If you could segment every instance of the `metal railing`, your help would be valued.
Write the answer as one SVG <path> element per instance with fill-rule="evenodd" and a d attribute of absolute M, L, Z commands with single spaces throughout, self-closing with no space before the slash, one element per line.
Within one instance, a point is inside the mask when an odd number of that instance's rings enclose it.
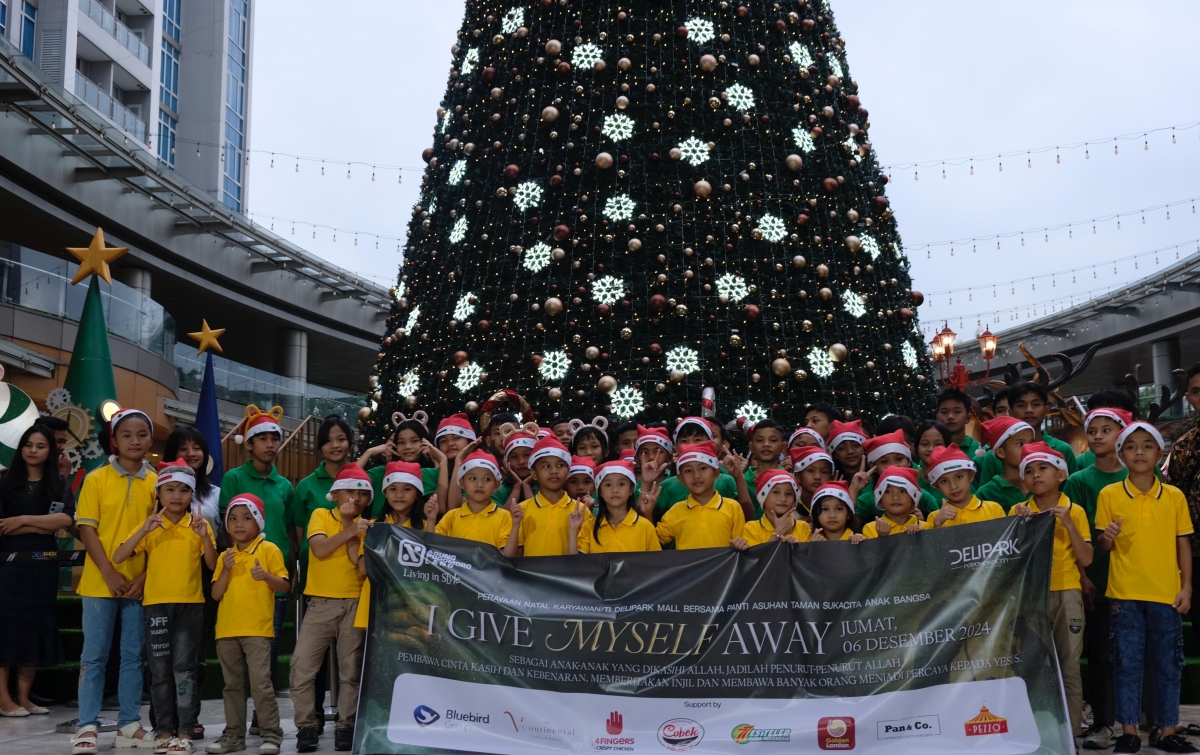
<path fill-rule="evenodd" d="M 131 53 L 146 66 L 150 68 L 150 51 L 148 46 L 131 30 L 115 18 L 112 13 L 94 0 L 79 0 L 80 9 L 98 25 Z"/>
<path fill-rule="evenodd" d="M 148 128 L 146 123 L 135 115 L 98 85 L 76 71 L 75 76 L 75 95 L 81 99 L 102 115 L 111 120 L 142 143 L 147 143 Z"/>

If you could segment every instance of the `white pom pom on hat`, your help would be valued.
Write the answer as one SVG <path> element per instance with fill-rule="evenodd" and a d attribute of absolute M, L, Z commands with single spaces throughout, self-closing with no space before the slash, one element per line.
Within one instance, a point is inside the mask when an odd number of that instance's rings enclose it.
<path fill-rule="evenodd" d="M 244 436 L 240 434 L 234 435 L 235 444 L 240 445 L 244 443 Z"/>

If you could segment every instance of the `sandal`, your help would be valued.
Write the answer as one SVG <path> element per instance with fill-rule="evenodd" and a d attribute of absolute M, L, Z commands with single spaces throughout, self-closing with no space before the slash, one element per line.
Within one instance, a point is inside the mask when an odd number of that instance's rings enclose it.
<path fill-rule="evenodd" d="M 192 741 L 202 741 L 205 737 L 205 729 L 203 725 L 197 724 L 194 728 L 192 734 Z"/>
<path fill-rule="evenodd" d="M 46 715 L 50 713 L 49 709 L 41 706 L 35 705 L 31 705 L 31 706 L 24 708 L 31 715 Z"/>
<path fill-rule="evenodd" d="M 73 737 L 70 743 L 72 746 L 72 755 L 94 755 L 97 751 L 98 727 L 94 725 L 89 725 L 80 728 Z"/>
<path fill-rule="evenodd" d="M 171 738 L 167 751 L 168 755 L 186 755 L 192 752 L 193 748 L 192 740 L 188 739 Z"/>
<path fill-rule="evenodd" d="M 152 732 L 141 727 L 140 722 L 133 722 L 118 729 L 113 745 L 113 749 L 157 749 L 159 739 L 154 736 Z M 142 733 L 142 737 L 137 737 L 137 733 Z M 167 735 L 167 743 L 171 737 Z"/>
<path fill-rule="evenodd" d="M 1190 736 L 1200 736 L 1200 724 L 1191 723 L 1187 725 L 1184 733 Z"/>

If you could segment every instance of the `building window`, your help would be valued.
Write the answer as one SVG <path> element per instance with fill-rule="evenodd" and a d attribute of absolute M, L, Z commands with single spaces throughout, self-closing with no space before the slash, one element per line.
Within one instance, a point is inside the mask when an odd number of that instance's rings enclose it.
<path fill-rule="evenodd" d="M 159 158 L 173 169 L 175 165 L 175 154 L 177 121 L 160 108 L 159 113 L 158 146 Z"/>
<path fill-rule="evenodd" d="M 174 113 L 178 114 L 179 110 L 178 100 L 180 53 L 174 45 L 167 41 L 163 46 L 161 57 L 162 61 L 160 77 L 160 102 Z"/>
<path fill-rule="evenodd" d="M 7 30 L 7 4 L 4 0 L 0 0 L 0 37 L 5 37 Z"/>
<path fill-rule="evenodd" d="M 163 32 L 166 37 L 179 44 L 181 37 L 180 31 L 181 19 L 181 4 L 182 0 L 164 0 Z"/>
<path fill-rule="evenodd" d="M 223 170 L 224 174 L 222 200 L 226 205 L 238 211 L 242 210 L 244 181 L 243 166 L 245 144 L 246 82 L 248 17 L 248 7 L 245 0 L 231 0 L 229 5 L 227 70 L 226 79 L 226 123 L 223 153 Z"/>
<path fill-rule="evenodd" d="M 22 0 L 21 11 L 21 16 L 19 20 L 20 40 L 20 48 L 23 54 L 32 60 L 34 56 L 35 44 L 35 28 L 37 7 L 28 0 Z"/>

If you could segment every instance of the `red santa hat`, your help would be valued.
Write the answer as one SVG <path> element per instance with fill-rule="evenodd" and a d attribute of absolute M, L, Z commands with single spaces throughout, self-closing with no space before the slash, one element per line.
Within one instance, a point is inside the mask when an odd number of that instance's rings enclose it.
<path fill-rule="evenodd" d="M 482 469 L 491 473 L 497 480 L 501 480 L 501 473 L 498 465 L 494 457 L 490 454 L 481 450 L 477 450 L 466 457 L 460 466 L 457 473 L 457 479 L 461 482 L 466 473 L 473 469 Z"/>
<path fill-rule="evenodd" d="M 1026 471 L 1027 465 L 1034 462 L 1046 462 L 1064 471 L 1069 471 L 1067 463 L 1064 456 L 1044 442 L 1036 442 L 1023 445 L 1019 469 L 1019 474 L 1023 477 Z"/>
<path fill-rule="evenodd" d="M 253 494 L 247 493 L 242 493 L 235 496 L 228 504 L 225 516 L 227 531 L 229 527 L 229 518 L 234 509 L 239 506 L 243 506 L 247 508 L 259 528 L 260 532 L 265 528 L 265 508 L 261 499 Z"/>
<path fill-rule="evenodd" d="M 848 482 L 844 481 L 830 481 L 821 485 L 814 493 L 811 502 L 811 510 L 815 512 L 818 511 L 818 502 L 824 497 L 834 498 L 844 503 L 852 513 L 855 508 L 855 503 L 850 495 Z"/>
<path fill-rule="evenodd" d="M 685 418 L 679 423 L 675 429 L 674 434 L 675 441 L 678 442 L 679 436 L 688 425 L 697 426 L 710 440 L 715 440 L 712 422 L 707 419 L 700 417 L 691 416 Z"/>
<path fill-rule="evenodd" d="M 636 457 L 636 452 L 632 449 L 625 449 L 620 452 L 619 457 L 619 461 L 628 461 L 632 463 Z"/>
<path fill-rule="evenodd" d="M 1000 446 L 1015 434 L 1025 430 L 1031 431 L 1036 438 L 1036 433 L 1031 425 L 1021 420 L 1011 416 L 1002 415 L 982 423 L 981 428 L 985 444 L 994 450 Z"/>
<path fill-rule="evenodd" d="M 830 436 L 827 446 L 830 451 L 835 450 L 840 443 L 848 441 L 853 441 L 861 444 L 865 442 L 868 437 L 863 428 L 861 420 L 857 420 L 850 422 L 843 422 L 834 420 L 831 425 Z"/>
<path fill-rule="evenodd" d="M 937 447 L 932 452 L 926 474 L 927 479 L 933 484 L 943 475 L 950 472 L 962 470 L 976 471 L 976 467 L 957 444 Z"/>
<path fill-rule="evenodd" d="M 156 489 L 168 483 L 175 482 L 181 482 L 194 491 L 196 487 L 196 477 L 195 472 L 182 458 L 169 462 L 162 462 L 157 465 L 157 478 L 155 484 Z"/>
<path fill-rule="evenodd" d="M 603 464 L 596 470 L 595 477 L 595 483 L 598 489 L 604 479 L 608 476 L 614 474 L 620 475 L 625 477 L 630 481 L 631 485 L 636 485 L 636 477 L 633 465 L 630 461 L 614 461 Z"/>
<path fill-rule="evenodd" d="M 882 500 L 887 488 L 893 486 L 903 489 L 912 499 L 914 510 L 921 497 L 921 490 L 919 484 L 919 476 L 917 470 L 907 467 L 889 466 L 883 470 L 874 489 L 874 495 L 877 508 L 882 509 Z"/>
<path fill-rule="evenodd" d="M 592 459 L 587 457 L 572 456 L 570 463 L 569 476 L 584 475 L 594 482 L 596 468 Z"/>
<path fill-rule="evenodd" d="M 793 462 L 793 473 L 797 474 L 812 465 L 821 461 L 825 461 L 829 463 L 832 469 L 834 465 L 832 457 L 822 449 L 816 446 L 803 446 L 789 449 L 789 453 Z"/>
<path fill-rule="evenodd" d="M 241 443 L 247 443 L 256 435 L 266 433 L 276 433 L 282 440 L 283 434 L 279 421 L 282 416 L 282 409 L 274 406 L 271 412 L 261 412 L 255 407 L 248 407 L 246 420 L 241 440 L 235 437 L 235 441 Z"/>
<path fill-rule="evenodd" d="M 337 475 L 326 498 L 331 501 L 335 499 L 334 492 L 338 490 L 365 490 L 368 494 L 368 501 L 372 501 L 374 492 L 369 476 L 357 463 L 351 463 L 343 466 Z M 423 485 L 418 485 L 418 489 L 423 489 Z"/>
<path fill-rule="evenodd" d="M 551 428 L 540 428 L 537 432 L 537 438 L 541 439 L 549 437 L 557 437 Z"/>
<path fill-rule="evenodd" d="M 439 424 L 434 438 L 435 442 L 442 437 L 448 435 L 454 435 L 465 438 L 469 441 L 473 441 L 477 439 L 477 435 L 472 427 L 468 417 L 465 413 L 457 413 L 443 419 Z"/>
<path fill-rule="evenodd" d="M 911 449 L 907 442 L 902 429 L 898 429 L 890 433 L 868 439 L 863 442 L 863 447 L 866 452 L 868 464 L 874 464 L 878 459 L 887 454 L 896 453 L 900 454 L 911 460 Z"/>
<path fill-rule="evenodd" d="M 1133 421 L 1133 417 L 1130 412 L 1115 408 L 1107 407 L 1103 407 L 1088 412 L 1084 420 L 1083 426 L 1086 433 L 1092 420 L 1098 417 L 1107 418 L 1118 424 L 1121 428 L 1125 428 Z"/>
<path fill-rule="evenodd" d="M 504 446 L 504 457 L 506 461 L 514 450 L 518 448 L 528 448 L 532 450 L 537 445 L 537 438 L 531 433 L 527 431 L 518 431 L 511 434 L 506 440 Z"/>
<path fill-rule="evenodd" d="M 558 458 L 570 467 L 572 456 L 552 432 L 548 436 L 540 438 L 534 446 L 528 465 L 532 469 L 538 460 L 545 458 Z"/>
<path fill-rule="evenodd" d="M 422 470 L 419 464 L 413 462 L 393 461 L 386 465 L 381 489 L 385 490 L 392 485 L 398 483 L 411 485 L 423 494 L 424 485 L 422 477 Z"/>
<path fill-rule="evenodd" d="M 681 447 L 677 464 L 680 468 L 685 464 L 692 462 L 699 462 L 720 470 L 715 443 L 711 441 L 706 441 L 698 444 L 686 444 Z"/>
<path fill-rule="evenodd" d="M 826 450 L 826 444 L 824 438 L 814 429 L 807 427 L 802 427 L 796 429 L 791 435 L 788 440 L 789 448 L 799 438 L 803 436 L 809 436 L 816 440 L 818 447 L 822 450 Z"/>
<path fill-rule="evenodd" d="M 796 496 L 797 501 L 800 497 L 800 491 L 793 477 L 784 469 L 768 469 L 758 474 L 754 480 L 756 498 L 759 504 L 763 505 L 771 491 L 776 485 L 782 484 L 790 486 Z"/>
<path fill-rule="evenodd" d="M 149 415 L 138 409 L 130 408 L 128 409 L 122 409 L 113 414 L 109 422 L 110 434 L 115 434 L 117 428 L 120 423 L 125 420 L 132 417 L 140 417 L 146 422 L 152 433 L 153 431 L 153 423 Z"/>
<path fill-rule="evenodd" d="M 1154 438 L 1160 449 L 1165 449 L 1165 443 L 1160 431 L 1153 424 L 1142 421 L 1137 421 L 1129 424 L 1121 431 L 1117 438 L 1116 445 L 1116 449 L 1118 453 L 1118 458 L 1124 467 L 1124 461 L 1120 458 L 1119 453 L 1127 440 L 1135 432 L 1141 430 L 1147 432 Z"/>
<path fill-rule="evenodd" d="M 674 452 L 674 446 L 665 428 L 649 428 L 638 425 L 638 436 L 635 443 L 635 450 L 639 450 L 644 445 L 648 443 L 658 444 L 662 447 L 669 453 Z"/>

